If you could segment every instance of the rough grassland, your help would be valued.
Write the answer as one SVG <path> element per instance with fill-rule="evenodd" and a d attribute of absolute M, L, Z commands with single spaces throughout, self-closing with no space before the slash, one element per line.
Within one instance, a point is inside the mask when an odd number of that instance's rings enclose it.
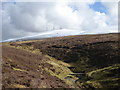
<path fill-rule="evenodd" d="M 66 67 L 70 66 L 70 65 L 61 61 L 59 61 L 47 55 L 42 54 L 40 51 L 41 50 L 33 50 L 33 48 L 31 47 L 20 47 L 22 46 L 17 47 L 11 46 L 8 44 L 5 45 L 3 45 L 3 71 L 3 88 L 28 88 L 32 87 L 37 88 L 50 88 L 54 87 L 58 88 L 62 87 L 66 88 L 69 87 L 73 88 L 78 86 L 74 85 L 73 86 L 73 81 L 65 82 L 67 81 L 63 78 L 67 77 L 68 74 L 73 72 L 68 68 Z M 74 82 L 77 78 L 76 79 L 73 75 L 73 77 Z M 59 75 L 57 74 L 58 72 L 59 74 Z M 55 72 L 52 71 L 54 70 Z M 64 72 L 65 71 L 67 72 Z"/>
<path fill-rule="evenodd" d="M 34 68 L 35 62 L 39 62 L 40 64 L 41 65 L 36 66 L 40 68 L 33 72 L 36 73 L 37 71 L 39 72 L 43 72 L 44 70 L 44 74 L 50 76 L 45 80 L 49 79 L 48 80 L 48 82 L 44 82 L 46 81 L 40 83 L 39 87 L 71 87 L 88 88 L 92 88 L 90 89 L 97 88 L 120 88 L 119 81 L 120 81 L 120 77 L 119 73 L 120 69 L 120 62 L 119 57 L 120 59 L 119 48 L 120 50 L 119 45 L 118 34 L 112 33 L 114 34 L 108 34 L 88 35 L 84 35 L 70 36 L 64 37 L 50 38 L 42 40 L 29 41 L 19 42 L 11 42 L 6 44 L 6 43 L 3 45 L 9 45 L 4 48 L 8 54 L 7 53 L 7 57 L 5 53 L 3 53 L 4 59 L 5 61 L 7 59 L 9 61 L 6 61 L 7 64 L 10 68 L 11 64 L 10 62 L 14 59 L 14 62 L 24 60 L 24 66 L 22 63 L 22 67 L 24 67 L 24 69 L 13 65 L 14 68 L 12 68 L 15 72 L 19 71 L 23 73 L 27 73 L 32 70 L 29 68 Z M 6 69 L 5 73 L 9 71 L 7 66 Z M 55 84 L 51 85 L 47 84 L 51 82 Z M 15 48 L 11 51 L 9 51 L 10 48 Z M 49 82 L 49 81 L 52 77 L 53 79 L 54 80 Z M 27 68 L 29 65 L 32 65 L 32 67 Z M 13 53 L 14 49 L 16 51 L 17 49 L 17 53 L 14 52 Z M 22 51 L 23 54 L 18 53 L 18 52 Z M 31 55 L 26 55 L 29 53 Z M 76 73 L 80 75 L 75 75 Z M 26 61 L 29 61 L 30 64 Z M 23 53 L 27 52 L 27 54 Z M 19 85 L 23 85 L 25 84 L 21 84 Z M 27 63 L 28 65 L 26 68 Z M 39 75 L 38 72 L 37 75 Z"/>

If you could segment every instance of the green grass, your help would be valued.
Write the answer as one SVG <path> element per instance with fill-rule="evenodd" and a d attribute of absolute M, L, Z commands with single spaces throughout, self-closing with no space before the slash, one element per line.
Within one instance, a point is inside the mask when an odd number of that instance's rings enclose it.
<path fill-rule="evenodd" d="M 114 65 L 100 69 L 95 70 L 87 73 L 87 76 L 91 78 L 90 80 L 84 81 L 83 79 L 82 85 L 96 88 L 120 88 L 120 83 L 119 85 L 120 81 L 120 77 L 119 72 L 120 68 L 120 64 L 115 64 L 117 65 Z"/>
<path fill-rule="evenodd" d="M 84 85 L 85 87 L 85 85 L 90 87 L 99 88 L 120 88 L 119 82 L 120 84 L 120 78 L 106 78 L 108 79 L 100 80 L 94 80 L 83 82 L 82 85 Z"/>
<path fill-rule="evenodd" d="M 100 69 L 95 70 L 87 73 L 88 76 L 96 79 L 100 79 L 102 78 L 105 79 L 103 78 L 113 77 L 117 75 L 118 75 L 118 71 L 120 70 L 120 64 L 116 64 L 116 65 L 111 66 Z"/>
<path fill-rule="evenodd" d="M 28 72 L 29 71 L 17 68 L 12 67 L 13 70 L 18 71 L 24 72 Z"/>

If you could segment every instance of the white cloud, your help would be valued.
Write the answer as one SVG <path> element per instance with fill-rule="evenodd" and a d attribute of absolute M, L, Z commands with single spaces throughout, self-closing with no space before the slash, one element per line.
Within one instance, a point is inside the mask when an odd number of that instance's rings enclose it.
<path fill-rule="evenodd" d="M 108 8 L 109 15 L 107 17 L 107 21 L 108 25 L 107 23 L 108 27 L 107 27 L 110 32 L 118 32 L 118 2 L 111 2 L 109 3 L 103 2 L 103 5 L 107 6 L 105 7 Z"/>
<path fill-rule="evenodd" d="M 35 2 L 29 3 L 15 3 L 17 4 L 9 3 L 4 3 L 2 12 L 3 18 L 2 26 L 4 27 L 2 28 L 3 34 L 3 40 L 9 39 L 12 38 L 17 38 L 31 35 L 35 35 L 40 33 L 52 31 L 57 30 L 62 28 L 63 30 L 65 29 L 69 31 L 71 29 L 76 31 L 76 30 L 80 32 L 83 31 L 86 33 L 101 33 L 112 32 L 117 31 L 118 21 L 118 11 L 115 9 L 118 9 L 117 4 L 118 3 L 104 3 L 103 1 L 103 5 L 108 8 L 109 14 L 102 13 L 92 10 L 89 6 L 89 4 L 93 4 L 95 2 L 94 0 L 91 2 L 83 2 L 85 3 L 77 2 L 54 2 L 46 3 L 48 2 L 33 3 Z"/>

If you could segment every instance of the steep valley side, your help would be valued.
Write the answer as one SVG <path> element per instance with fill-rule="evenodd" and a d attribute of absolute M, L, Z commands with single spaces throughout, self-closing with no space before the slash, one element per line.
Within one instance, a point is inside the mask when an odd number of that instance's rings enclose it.
<path fill-rule="evenodd" d="M 67 79 L 75 81 L 76 82 L 71 84 L 77 84 L 78 87 L 83 88 L 108 88 L 106 87 L 113 88 L 118 88 L 120 87 L 119 83 L 120 79 L 120 64 L 119 57 L 120 59 L 119 49 L 119 45 L 118 34 L 112 33 L 114 34 L 108 34 L 88 35 L 84 35 L 70 36 L 64 37 L 52 38 L 41 40 L 34 41 L 17 42 L 13 42 L 9 43 L 10 45 L 11 46 L 15 48 L 21 48 L 19 47 L 26 48 L 26 47 L 34 51 L 35 50 L 37 50 L 41 52 L 42 54 L 47 55 L 52 58 L 56 59 L 57 60 L 53 62 L 52 62 L 48 60 L 48 63 L 50 63 L 53 65 L 55 65 L 54 68 L 57 68 L 55 73 L 53 73 L 54 70 L 50 71 L 52 70 L 44 69 L 48 72 L 58 78 L 62 78 L 62 79 L 67 78 Z M 59 70 L 58 66 L 59 67 L 65 67 L 63 64 L 63 66 L 59 66 L 55 64 L 57 63 L 56 61 L 64 63 L 69 64 L 66 66 L 68 72 L 70 70 L 69 74 L 63 74 L 65 75 L 64 78 L 63 77 L 63 75 L 56 75 L 56 74 Z M 59 71 L 64 73 L 64 69 L 63 69 Z M 70 79 L 71 77 L 77 79 Z M 70 83 L 72 83 L 67 82 L 71 85 Z M 65 81 L 67 80 L 62 80 Z"/>

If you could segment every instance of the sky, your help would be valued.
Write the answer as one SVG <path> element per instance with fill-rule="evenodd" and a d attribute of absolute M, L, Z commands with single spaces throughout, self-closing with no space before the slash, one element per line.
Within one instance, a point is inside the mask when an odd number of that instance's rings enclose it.
<path fill-rule="evenodd" d="M 91 0 L 92 2 L 46 2 L 2 2 L 0 10 L 0 17 L 2 14 L 2 23 L 0 23 L 0 24 L 2 27 L 2 40 L 6 40 L 16 38 L 26 37 L 38 35 L 43 35 L 43 33 L 47 35 L 55 36 L 60 34 L 60 36 L 71 35 L 90 34 L 107 33 L 111 33 L 118 32 L 118 3 L 116 2 L 96 2 L 95 0 Z M 71 31 L 72 33 L 72 34 L 70 33 Z M 51 34 L 46 34 L 49 33 Z"/>

